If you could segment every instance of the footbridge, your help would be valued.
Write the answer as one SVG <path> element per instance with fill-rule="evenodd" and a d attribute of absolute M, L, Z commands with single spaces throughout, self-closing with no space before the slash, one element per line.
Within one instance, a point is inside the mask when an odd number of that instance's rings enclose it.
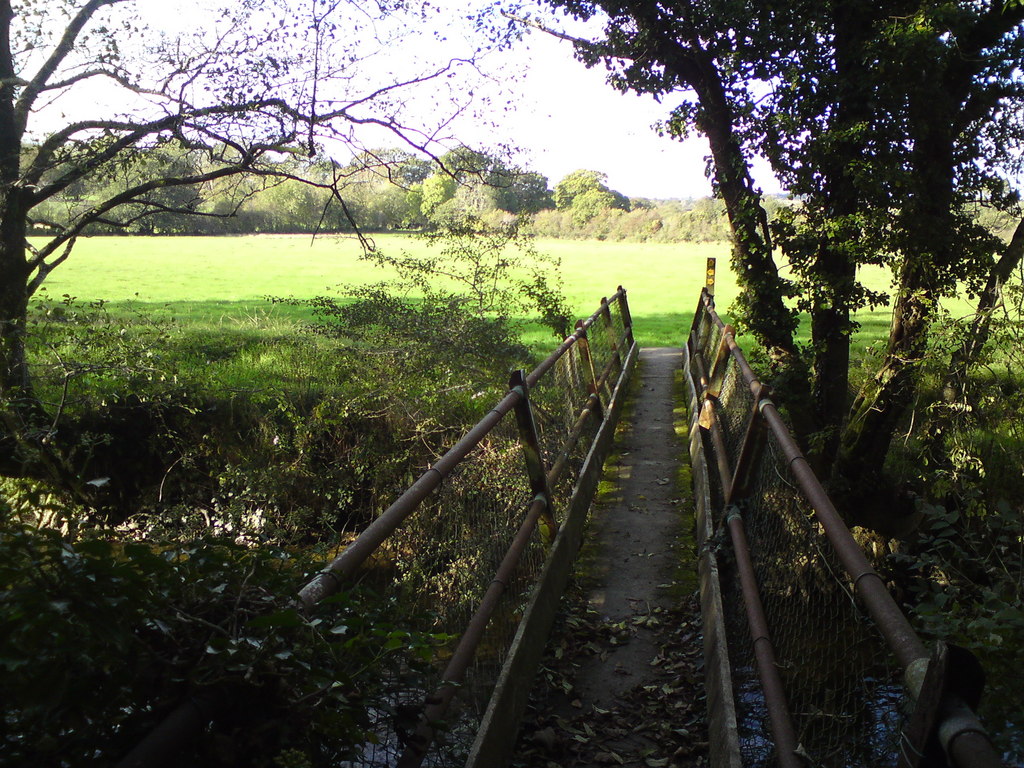
<path fill-rule="evenodd" d="M 372 768 L 631 765 L 636 766 L 824 766 L 995 767 L 1001 763 L 974 712 L 978 693 L 970 675 L 955 674 L 961 658 L 942 643 L 927 645 L 918 637 L 846 526 L 790 435 L 778 410 L 714 306 L 712 265 L 690 328 L 680 328 L 681 349 L 640 350 L 634 340 L 626 290 L 620 287 L 534 370 L 514 372 L 506 395 L 297 594 L 302 605 L 313 606 L 341 591 L 368 588 L 397 607 L 394 621 L 412 632 L 439 632 L 450 638 L 425 661 L 391 645 L 391 663 L 369 713 L 366 743 L 346 746 L 337 765 Z M 185 764 L 188 745 L 246 694 L 240 685 L 197 691 L 118 764 L 123 767 Z M 577 659 L 572 678 L 549 673 L 565 657 Z M 567 590 L 580 570 L 585 584 Z"/>

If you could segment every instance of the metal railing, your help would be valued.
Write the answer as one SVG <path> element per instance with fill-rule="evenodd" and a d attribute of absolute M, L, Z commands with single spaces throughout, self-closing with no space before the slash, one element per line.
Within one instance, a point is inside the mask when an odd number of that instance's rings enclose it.
<path fill-rule="evenodd" d="M 707 479 L 711 518 L 702 556 L 713 558 L 721 578 L 740 757 L 744 766 L 779 764 L 785 768 L 801 766 L 953 765 L 959 768 L 1000 766 L 999 757 L 967 702 L 976 707 L 975 681 L 961 682 L 963 675 L 947 674 L 959 649 L 948 649 L 941 641 L 930 653 L 910 625 L 808 465 L 770 397 L 736 344 L 733 330 L 717 316 L 710 279 L 699 302 L 683 360 L 690 389 L 695 454 Z"/>
<path fill-rule="evenodd" d="M 384 684 L 385 697 L 372 714 L 372 738 L 342 765 L 364 767 L 438 765 L 489 765 L 510 747 L 526 701 L 521 693 L 537 663 L 554 614 L 546 608 L 564 587 L 586 513 L 637 354 L 625 290 L 621 287 L 530 373 L 514 372 L 506 395 L 465 436 L 441 456 L 299 593 L 301 603 L 310 607 L 341 589 L 357 588 L 367 570 L 387 571 L 386 583 L 373 585 L 382 600 L 394 601 L 411 630 L 460 635 L 434 681 L 397 676 Z M 201 693 L 173 711 L 118 767 L 167 765 L 181 746 L 196 737 L 220 711 L 233 707 L 229 691 L 218 689 Z"/>

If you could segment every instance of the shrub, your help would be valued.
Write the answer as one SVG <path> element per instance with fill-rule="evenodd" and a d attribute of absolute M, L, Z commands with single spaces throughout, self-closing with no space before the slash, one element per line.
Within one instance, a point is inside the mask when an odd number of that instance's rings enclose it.
<path fill-rule="evenodd" d="M 1005 289 L 1003 306 L 993 316 L 992 333 L 979 359 L 958 388 L 948 383 L 950 351 L 961 347 L 970 321 L 947 316 L 933 329 L 932 349 L 922 362 L 926 378 L 922 400 L 931 404 L 908 432 L 909 442 L 904 453 L 896 457 L 896 466 L 919 492 L 923 523 L 893 561 L 904 579 L 913 616 L 927 635 L 944 638 L 977 652 L 986 668 L 989 683 L 982 711 L 1003 752 L 1018 762 L 1024 754 L 1018 692 L 1012 682 L 1024 648 L 1024 526 L 1024 487 L 1019 462 L 1024 445 L 1024 333 L 1020 324 L 1024 303 L 1020 274 Z"/>
<path fill-rule="evenodd" d="M 402 670 L 406 674 L 432 655 L 437 638 L 396 628 L 394 606 L 370 593 L 341 593 L 304 616 L 291 596 L 314 565 L 306 556 L 267 546 L 252 550 L 221 539 L 181 544 L 152 541 L 142 543 L 101 535 L 75 540 L 56 531 L 5 524 L 0 531 L 0 688 L 4 695 L 5 723 L 0 750 L 12 764 L 60 766 L 113 765 L 177 704 L 218 686 L 239 692 L 230 711 L 219 713 L 218 727 L 197 742 L 191 764 L 272 766 L 279 755 L 301 756 L 307 765 L 328 766 L 350 757 L 365 738 L 372 707 L 380 708 L 380 682 Z M 221 736 L 245 721 L 265 723 L 229 745 Z"/>

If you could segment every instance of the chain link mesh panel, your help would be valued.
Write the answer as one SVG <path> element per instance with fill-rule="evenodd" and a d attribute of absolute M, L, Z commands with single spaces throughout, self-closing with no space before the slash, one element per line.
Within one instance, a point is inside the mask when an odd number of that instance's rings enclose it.
<path fill-rule="evenodd" d="M 460 635 L 473 615 L 522 523 L 533 497 L 515 417 L 510 412 L 377 551 L 362 578 L 395 607 L 395 625 L 407 631 Z M 620 304 L 612 300 L 607 317 L 598 316 L 585 337 L 573 345 L 528 392 L 546 472 L 564 453 L 568 466 L 551 489 L 556 520 L 568 506 L 578 476 L 601 425 L 600 407 L 584 420 L 580 417 L 595 391 L 605 405 L 620 374 L 628 344 Z M 430 766 L 455 766 L 463 763 L 548 552 L 536 531 L 487 627 L 464 685 L 423 764 Z M 394 765 L 411 737 L 422 702 L 436 687 L 454 644 L 454 640 L 433 659 L 434 673 L 422 674 L 412 657 L 395 665 L 394 678 L 385 682 L 386 695 L 373 712 L 372 741 L 362 746 L 360 757 L 343 764 L 355 768 L 381 768 Z M 566 445 L 574 430 L 579 439 Z"/>
<path fill-rule="evenodd" d="M 810 765 L 841 768 L 893 765 L 897 758 L 906 704 L 901 671 L 854 592 L 854 587 L 800 491 L 779 444 L 769 432 L 753 470 L 748 492 L 738 504 L 745 526 L 758 585 L 799 745 Z M 755 666 L 751 639 L 732 552 L 723 544 L 719 557 L 741 749 L 746 767 L 774 765 L 767 713 Z M 722 429 L 729 468 L 735 468 L 750 419 L 760 417 L 754 407 L 755 398 L 733 357 L 727 359 L 716 409 Z M 696 348 L 708 369 L 714 364 L 723 332 L 701 306 L 694 324 Z M 720 510 L 715 522 L 723 543 L 727 535 L 721 529 L 725 490 L 715 469 L 710 470 L 713 508 Z M 704 447 L 710 468 L 719 460 L 713 441 L 705 434 Z M 699 364 L 694 354 L 689 374 L 700 383 Z"/>

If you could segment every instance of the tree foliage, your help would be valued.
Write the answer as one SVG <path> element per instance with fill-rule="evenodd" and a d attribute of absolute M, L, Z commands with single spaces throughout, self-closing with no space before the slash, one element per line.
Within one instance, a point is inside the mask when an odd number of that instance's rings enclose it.
<path fill-rule="evenodd" d="M 1020 4 L 916 1 L 895 8 L 846 0 L 835 3 L 657 3 L 554 0 L 550 4 L 582 19 L 603 18 L 605 34 L 598 39 L 574 39 L 578 55 L 588 64 L 605 63 L 612 85 L 677 101 L 662 130 L 679 138 L 694 129 L 709 138 L 714 186 L 725 202 L 733 231 L 734 265 L 742 290 L 736 308 L 742 321 L 768 350 L 796 427 L 824 470 L 834 467 L 857 488 L 880 473 L 894 432 L 913 401 L 930 324 L 937 302 L 962 288 L 979 292 L 1004 247 L 978 224 L 972 207 L 980 203 L 1005 209 L 1016 205 L 1007 183 L 1020 167 L 1022 86 L 1017 74 L 1024 52 Z M 882 301 L 856 282 L 857 268 L 870 263 L 892 267 L 894 315 L 888 348 L 875 374 L 852 404 L 848 392 L 853 311 Z M 762 200 L 750 178 L 749 161 L 757 152 L 767 156 L 780 179 L 802 201 L 770 230 Z M 796 340 L 796 311 L 809 312 L 812 336 L 805 367 Z M 779 245 L 794 277 L 781 279 L 773 252 Z"/>
<path fill-rule="evenodd" d="M 405 6 L 332 0 L 195 4 L 180 31 L 146 28 L 132 0 L 58 0 L 48 3 L 0 1 L 0 404 L 6 428 L 0 443 L 0 468 L 8 474 L 45 473 L 61 485 L 82 488 L 58 447 L 78 441 L 73 428 L 53 435 L 45 425 L 53 420 L 35 394 L 25 344 L 28 302 L 50 273 L 68 258 L 78 237 L 94 228 L 162 230 L 183 214 L 222 220 L 236 215 L 257 193 L 278 194 L 282 182 L 303 182 L 322 203 L 322 218 L 332 209 L 352 221 L 343 189 L 346 178 L 395 165 L 379 155 L 361 153 L 360 132 L 366 126 L 387 132 L 418 156 L 437 157 L 446 124 L 468 104 L 448 78 L 466 61 L 454 58 L 432 65 L 410 56 L 380 82 L 362 64 L 367 56 L 400 43 L 405 28 Z M 411 128 L 405 116 L 413 91 L 428 86 L 446 89 L 433 123 Z M 332 152 L 356 157 L 347 167 L 329 160 Z M 416 179 L 424 169 L 400 162 Z M 27 240 L 30 230 L 42 239 Z"/>
<path fill-rule="evenodd" d="M 586 224 L 602 211 L 610 209 L 629 210 L 629 201 L 623 194 L 606 187 L 607 175 L 594 170 L 578 170 L 569 174 L 556 185 L 553 196 L 553 200 L 557 209 L 571 211 L 574 222 L 579 226 Z"/>
<path fill-rule="evenodd" d="M 198 545 L 66 537 L 54 530 L 25 528 L 5 521 L 0 525 L 0 583 L 6 596 L 0 606 L 0 649 L 5 697 L 5 725 L 0 741 L 5 757 L 15 763 L 60 766 L 113 765 L 186 696 L 233 695 L 236 703 L 217 725 L 225 733 L 257 718 L 273 725 L 252 730 L 232 744 L 209 733 L 187 748 L 185 758 L 197 764 L 275 766 L 287 755 L 301 756 L 305 765 L 330 765 L 351 757 L 367 736 L 374 708 L 386 706 L 380 683 L 390 673 L 428 660 L 438 638 L 396 626 L 395 606 L 371 592 L 343 593 L 302 616 L 290 595 L 307 571 L 318 566 L 313 558 L 271 546 L 251 548 L 223 540 Z"/>
<path fill-rule="evenodd" d="M 466 215 L 475 216 L 491 212 L 502 212 L 516 216 L 536 213 L 552 205 L 547 178 L 541 174 L 513 166 L 499 155 L 461 147 L 440 157 L 434 174 L 423 181 L 421 211 L 429 225 L 445 225 L 448 220 L 455 222 Z"/>

